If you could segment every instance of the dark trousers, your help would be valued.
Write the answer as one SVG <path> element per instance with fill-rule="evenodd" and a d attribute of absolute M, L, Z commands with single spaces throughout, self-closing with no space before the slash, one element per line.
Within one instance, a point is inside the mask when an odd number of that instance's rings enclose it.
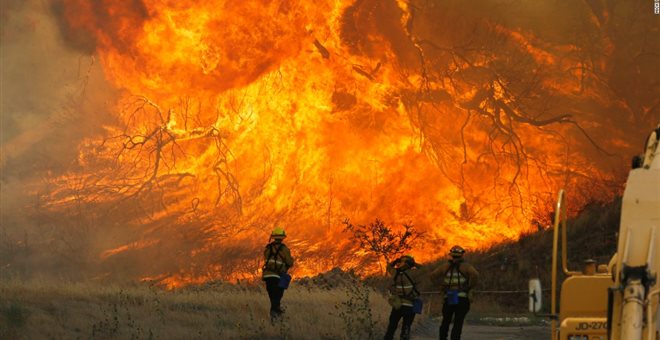
<path fill-rule="evenodd" d="M 398 309 L 392 308 L 391 314 L 390 314 L 388 327 L 384 339 L 389 340 L 393 339 L 394 334 L 398 326 L 400 319 L 403 318 L 403 323 L 401 331 L 401 336 L 400 338 L 405 340 L 410 339 L 411 326 L 413 322 L 415 315 L 411 306 L 402 306 Z"/>
<path fill-rule="evenodd" d="M 280 279 L 276 278 L 265 278 L 264 280 L 266 283 L 266 287 L 269 297 L 271 305 L 270 311 L 271 317 L 276 317 L 283 313 L 282 312 L 280 305 L 284 293 L 284 289 L 279 287 L 279 283 Z"/>
<path fill-rule="evenodd" d="M 442 312 L 443 316 L 441 325 L 439 331 L 439 340 L 447 340 L 450 322 L 454 319 L 451 335 L 451 340 L 460 340 L 464 320 L 470 308 L 470 303 L 468 299 L 464 297 L 460 297 L 457 305 L 449 305 L 446 297 L 444 302 Z"/>

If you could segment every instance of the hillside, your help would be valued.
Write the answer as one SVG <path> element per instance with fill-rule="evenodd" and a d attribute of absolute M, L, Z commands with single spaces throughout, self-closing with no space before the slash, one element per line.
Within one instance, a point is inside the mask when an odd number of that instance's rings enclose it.
<path fill-rule="evenodd" d="M 551 285 L 551 273 L 553 228 L 527 235 L 525 235 L 515 242 L 501 244 L 489 249 L 474 253 L 468 258 L 482 273 L 482 281 L 479 289 L 486 291 L 496 291 L 527 290 L 528 280 L 534 276 L 540 278 L 544 289 L 549 289 Z M 619 199 L 607 204 L 594 203 L 585 207 L 577 217 L 570 219 L 567 224 L 568 253 L 568 265 L 570 270 L 580 270 L 584 260 L 591 259 L 596 260 L 598 264 L 607 264 L 617 247 L 617 235 L 619 227 L 621 200 Z M 526 296 L 514 299 L 510 295 L 480 294 L 503 306 L 528 308 Z M 548 290 L 545 301 L 549 301 L 550 292 Z M 559 280 L 564 280 L 561 274 Z"/>
<path fill-rule="evenodd" d="M 523 235 L 518 241 L 502 243 L 490 248 L 466 254 L 466 259 L 474 265 L 481 274 L 478 290 L 475 295 L 475 300 L 481 300 L 481 307 L 488 311 L 523 312 L 527 309 L 527 296 L 528 279 L 535 277 L 541 278 L 542 287 L 546 292 L 544 309 L 549 310 L 551 279 L 553 228 L 548 228 L 534 233 Z M 568 265 L 570 270 L 580 270 L 583 260 L 594 259 L 599 264 L 607 264 L 616 249 L 621 207 L 621 198 L 607 204 L 593 203 L 585 207 L 575 218 L 569 219 L 567 223 L 568 253 Z M 496 293 L 492 291 L 524 291 L 519 293 Z M 422 287 L 427 290 L 437 290 L 433 285 Z M 429 264 L 429 270 L 433 269 L 439 262 Z M 564 280 L 561 274 L 559 280 Z"/>
<path fill-rule="evenodd" d="M 525 313 L 528 307 L 527 292 L 529 279 L 535 277 L 540 278 L 545 292 L 544 301 L 550 302 L 551 272 L 553 228 L 549 228 L 523 235 L 519 240 L 498 244 L 490 248 L 466 253 L 466 260 L 474 265 L 480 273 L 480 283 L 474 295 L 473 311 L 486 314 L 503 312 L 518 314 Z M 594 259 L 600 264 L 606 264 L 616 249 L 621 205 L 621 198 L 606 204 L 596 203 L 588 204 L 576 217 L 567 220 L 568 256 L 569 269 L 580 270 L 583 260 Z M 432 292 L 424 295 L 432 314 L 440 314 L 441 298 L 436 292 L 440 289 L 435 282 L 425 281 L 420 284 L 421 291 Z M 385 291 L 390 279 L 381 277 L 369 277 L 366 281 L 380 291 Z M 424 265 L 419 269 L 424 273 L 431 273 L 445 257 L 436 261 Z M 545 303 L 544 309 L 549 310 L 549 304 Z M 559 280 L 564 280 L 561 274 Z"/>
<path fill-rule="evenodd" d="M 285 322 L 272 324 L 268 318 L 268 299 L 262 285 L 236 285 L 217 282 L 171 291 L 139 284 L 108 285 L 77 283 L 0 281 L 0 338 L 21 339 L 46 338 L 130 339 L 184 338 L 241 338 L 245 339 L 294 338 L 335 339 L 380 338 L 385 328 L 390 309 L 382 292 L 389 283 L 389 278 L 371 277 L 361 283 L 353 273 L 336 269 L 313 278 L 303 278 L 295 281 L 285 295 L 283 303 L 287 310 Z M 468 321 L 472 324 L 499 323 L 503 312 L 510 316 L 527 314 L 527 282 L 530 277 L 538 275 L 546 289 L 550 287 L 550 274 L 552 230 L 544 230 L 525 236 L 519 240 L 468 254 L 467 258 L 481 273 L 481 280 Z M 579 216 L 569 221 L 569 267 L 576 269 L 581 259 L 592 258 L 606 264 L 616 245 L 620 204 L 620 200 L 605 205 L 593 204 L 586 207 Z M 438 294 L 425 294 L 425 315 L 417 318 L 414 328 L 434 335 L 436 322 L 431 319 L 439 314 L 441 303 Z M 437 291 L 432 282 L 423 282 L 420 288 L 424 291 Z M 504 323 L 531 323 L 528 318 L 509 318 Z M 430 272 L 439 262 L 424 265 L 420 270 Z M 521 291 L 517 293 L 498 294 L 491 291 Z"/>

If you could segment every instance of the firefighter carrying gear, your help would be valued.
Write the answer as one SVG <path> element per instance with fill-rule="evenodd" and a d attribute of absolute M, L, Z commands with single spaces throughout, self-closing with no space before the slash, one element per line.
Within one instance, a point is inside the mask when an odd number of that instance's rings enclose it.
<path fill-rule="evenodd" d="M 401 333 L 401 339 L 409 339 L 411 326 L 415 316 L 413 309 L 413 301 L 418 298 L 420 294 L 416 287 L 418 272 L 413 269 L 419 266 L 411 255 L 406 255 L 392 262 L 387 265 L 387 272 L 394 275 L 392 285 L 390 291 L 393 297 L 391 300 L 397 303 L 391 303 L 393 308 L 390 315 L 388 327 L 385 336 L 385 340 L 392 339 L 400 321 L 403 317 L 403 323 Z"/>
<path fill-rule="evenodd" d="M 264 255 L 264 265 L 262 269 L 262 278 L 265 282 L 271 305 L 270 314 L 272 320 L 278 318 L 283 312 L 280 305 L 285 290 L 280 285 L 281 275 L 286 273 L 294 265 L 294 260 L 287 246 L 282 241 L 286 236 L 284 229 L 277 227 L 272 232 L 270 237 L 274 240 L 265 246 Z"/>
<path fill-rule="evenodd" d="M 477 284 L 479 274 L 473 266 L 463 260 L 465 250 L 459 246 L 454 246 L 448 254 L 452 257 L 449 261 L 442 264 L 430 275 L 433 282 L 440 282 L 442 289 L 445 293 L 443 308 L 443 319 L 439 331 L 441 340 L 446 340 L 449 332 L 449 326 L 453 318 L 454 324 L 451 333 L 451 340 L 459 340 L 461 336 L 463 323 L 466 316 L 470 308 L 471 291 Z"/>

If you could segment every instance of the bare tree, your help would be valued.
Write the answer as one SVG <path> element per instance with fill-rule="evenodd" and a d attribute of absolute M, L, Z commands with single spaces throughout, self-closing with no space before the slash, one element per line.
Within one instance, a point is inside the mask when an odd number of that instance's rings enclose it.
<path fill-rule="evenodd" d="M 379 267 L 383 270 L 380 260 L 381 256 L 387 264 L 394 258 L 413 248 L 413 244 L 415 240 L 423 236 L 424 233 L 416 230 L 412 224 L 402 224 L 403 231 L 395 231 L 390 227 L 386 226 L 382 220 L 378 219 L 368 225 L 354 225 L 347 219 L 342 222 L 345 226 L 344 231 L 352 233 L 354 239 L 358 241 L 360 249 L 373 253 L 378 259 Z"/>

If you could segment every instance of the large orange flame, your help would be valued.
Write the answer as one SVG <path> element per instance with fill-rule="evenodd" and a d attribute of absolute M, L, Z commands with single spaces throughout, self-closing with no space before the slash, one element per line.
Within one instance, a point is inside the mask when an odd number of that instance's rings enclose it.
<path fill-rule="evenodd" d="M 364 256 L 353 256 L 353 245 L 340 222 L 346 218 L 365 224 L 378 217 L 393 225 L 410 222 L 426 233 L 427 239 L 412 251 L 423 261 L 443 255 L 447 247 L 458 243 L 474 250 L 547 225 L 554 194 L 562 186 L 572 191 L 575 210 L 591 199 L 609 200 L 620 189 L 610 172 L 597 169 L 582 150 L 595 150 L 565 117 L 547 121 L 542 111 L 523 117 L 515 83 L 502 83 L 491 69 L 496 61 L 541 70 L 569 70 L 577 62 L 556 57 L 576 49 L 571 45 L 545 46 L 531 35 L 491 23 L 483 26 L 501 41 L 491 52 L 462 60 L 458 53 L 446 55 L 424 35 L 444 33 L 418 23 L 411 5 L 402 1 L 168 1 L 158 0 L 108 1 L 66 0 L 61 3 L 69 30 L 80 44 L 93 45 L 110 80 L 126 94 L 116 106 L 118 124 L 106 127 L 108 134 L 88 141 L 80 148 L 80 171 L 58 180 L 61 190 L 52 196 L 53 207 L 72 201 L 82 188 L 72 183 L 82 183 L 89 202 L 136 202 L 121 208 L 139 228 L 137 235 L 109 245 L 100 256 L 106 261 L 129 252 L 158 256 L 145 250 L 192 237 L 192 248 L 179 248 L 177 270 L 159 268 L 141 274 L 151 278 L 165 278 L 168 286 L 211 279 L 229 271 L 229 277 L 249 277 L 257 272 L 260 249 L 274 224 L 286 227 L 291 247 L 300 260 L 297 274 L 309 274 L 340 265 L 347 267 L 361 264 Z M 562 96 L 575 96 L 581 85 L 569 71 L 551 76 L 540 74 L 536 86 Z M 438 63 L 453 64 L 455 75 L 442 80 L 430 75 Z M 498 48 L 504 48 L 524 62 L 511 62 L 498 55 Z"/>

